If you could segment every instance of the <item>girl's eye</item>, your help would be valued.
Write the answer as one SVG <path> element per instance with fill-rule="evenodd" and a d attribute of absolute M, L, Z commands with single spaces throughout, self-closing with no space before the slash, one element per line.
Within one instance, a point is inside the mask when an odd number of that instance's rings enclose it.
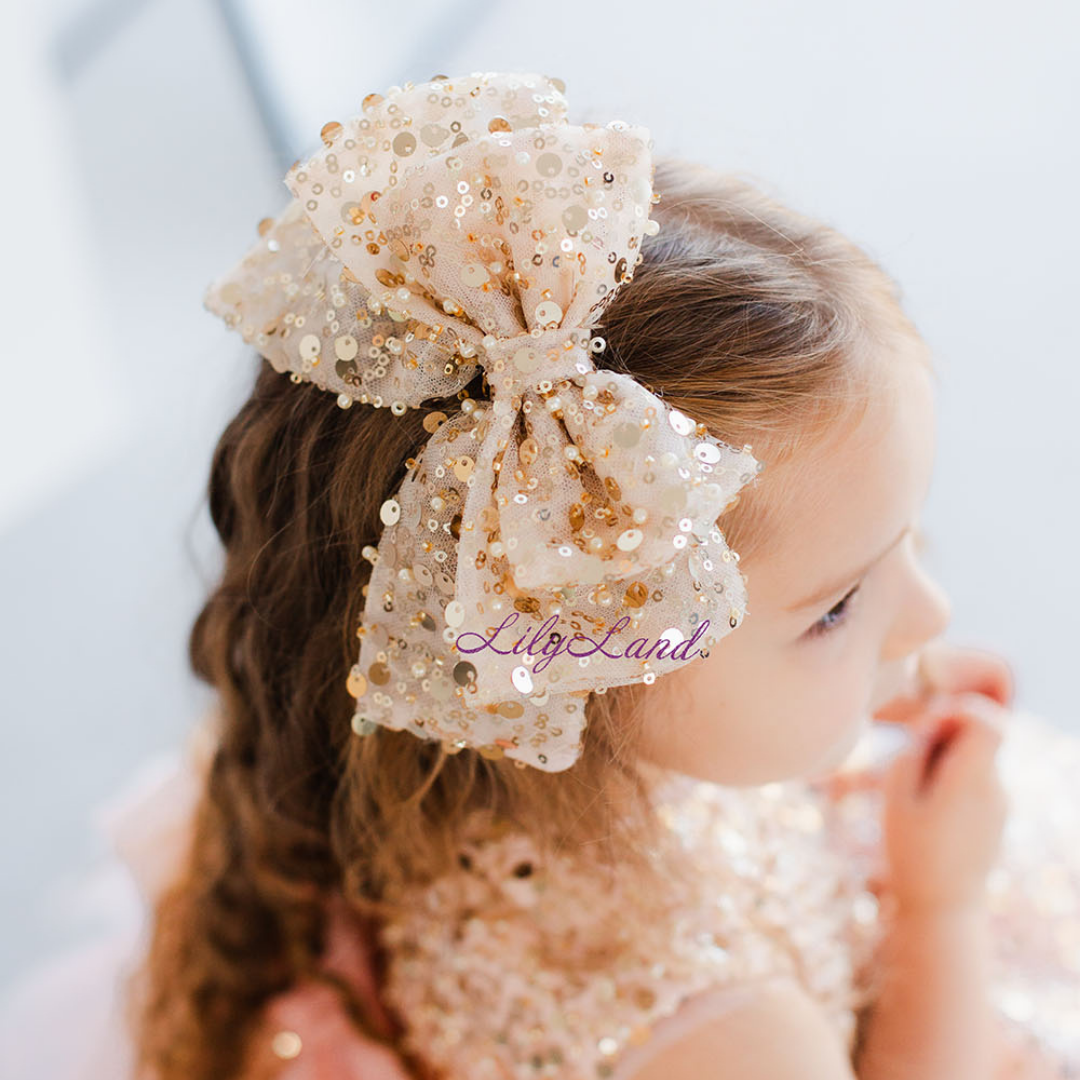
<path fill-rule="evenodd" d="M 860 588 L 857 584 L 848 594 L 816 622 L 807 631 L 809 637 L 816 637 L 830 632 L 846 620 L 851 607 L 851 601 Z"/>

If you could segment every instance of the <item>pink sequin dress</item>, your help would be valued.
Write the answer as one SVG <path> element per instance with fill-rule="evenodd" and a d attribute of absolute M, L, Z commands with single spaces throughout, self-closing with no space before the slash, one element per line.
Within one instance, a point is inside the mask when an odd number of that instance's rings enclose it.
<path fill-rule="evenodd" d="M 657 855 L 683 867 L 656 896 L 599 879 L 588 854 L 567 852 L 544 866 L 528 837 L 480 814 L 462 843 L 454 872 L 398 897 L 397 915 L 379 929 L 389 962 L 381 999 L 404 1026 L 406 1047 L 447 1080 L 530 1077 L 630 1080 L 636 1068 L 686 1030 L 735 1006 L 772 978 L 794 977 L 815 998 L 849 1052 L 856 1044 L 858 1011 L 875 997 L 882 908 L 872 883 L 879 867 L 880 792 L 860 789 L 831 800 L 822 787 L 797 781 L 732 789 L 650 768 L 664 839 Z M 994 1080 L 1058 1080 L 1080 1076 L 1080 803 L 1073 779 L 1080 774 L 1080 740 L 1028 712 L 1016 712 L 998 761 L 1012 807 L 1000 857 L 987 885 L 996 952 L 992 996 L 1001 1036 L 1001 1064 Z M 131 1052 L 119 1016 L 120 980 L 144 946 L 145 922 L 58 961 L 12 991 L 0 1027 L 0 1050 L 13 1080 L 128 1080 Z M 267 1008 L 267 1040 L 276 1032 L 285 1056 L 268 1055 L 279 1080 L 404 1080 L 406 1071 L 389 1053 L 355 1033 L 322 988 L 311 985 L 281 995 Z M 177 757 L 170 771 L 142 781 L 111 814 L 109 831 L 145 902 L 179 858 L 198 781 L 188 759 Z M 334 909 L 327 962 L 366 995 L 373 995 L 368 946 L 345 911 Z M 850 760 L 864 764 L 883 752 L 885 725 L 875 725 Z"/>

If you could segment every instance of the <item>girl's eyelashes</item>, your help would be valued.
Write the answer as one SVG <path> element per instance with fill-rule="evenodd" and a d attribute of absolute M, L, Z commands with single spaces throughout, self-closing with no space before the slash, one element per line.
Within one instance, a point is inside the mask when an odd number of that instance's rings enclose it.
<path fill-rule="evenodd" d="M 805 636 L 811 639 L 820 637 L 828 634 L 846 622 L 850 615 L 853 600 L 864 582 L 860 582 L 855 586 L 832 608 L 827 612 L 805 632 Z M 910 531 L 916 553 L 920 555 L 924 553 L 928 545 L 926 532 L 918 524 Z"/>
<path fill-rule="evenodd" d="M 807 636 L 812 638 L 827 634 L 847 620 L 852 604 L 852 600 L 861 586 L 856 584 L 840 601 L 808 629 Z"/>

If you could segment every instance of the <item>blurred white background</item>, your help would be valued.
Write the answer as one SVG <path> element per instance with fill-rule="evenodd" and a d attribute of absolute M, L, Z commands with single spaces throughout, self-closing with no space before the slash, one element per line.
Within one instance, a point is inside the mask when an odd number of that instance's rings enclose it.
<path fill-rule="evenodd" d="M 954 598 L 953 641 L 1000 650 L 1015 666 L 1020 704 L 1074 729 L 1080 725 L 1074 686 L 1080 575 L 1075 557 L 1080 388 L 1076 339 L 1078 132 L 1077 8 L 1056 3 L 815 2 L 612 4 L 411 3 L 407 10 L 359 2 L 201 2 L 197 0 L 42 0 L 4 5 L 1 37 L 6 258 L 1 269 L 6 331 L 0 416 L 0 592 L 3 602 L 3 875 L 0 983 L 88 931 L 70 890 L 104 849 L 93 811 L 149 756 L 177 747 L 210 698 L 187 672 L 186 635 L 218 562 L 203 493 L 213 442 L 249 387 L 256 362 L 237 336 L 200 307 L 204 288 L 254 241 L 256 222 L 285 206 L 285 169 L 317 146 L 321 125 L 356 113 L 363 95 L 405 82 L 481 70 L 534 70 L 565 79 L 573 120 L 623 118 L 652 128 L 657 148 L 752 175 L 778 196 L 835 224 L 865 246 L 901 282 L 908 309 L 932 346 L 941 378 L 937 471 L 926 511 L 930 565 Z"/>

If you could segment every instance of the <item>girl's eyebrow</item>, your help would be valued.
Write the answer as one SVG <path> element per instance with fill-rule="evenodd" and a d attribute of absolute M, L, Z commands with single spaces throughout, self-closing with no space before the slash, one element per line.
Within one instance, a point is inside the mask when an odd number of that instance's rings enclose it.
<path fill-rule="evenodd" d="M 783 609 L 789 613 L 796 613 L 821 604 L 854 584 L 896 547 L 909 531 L 914 530 L 917 545 L 921 548 L 924 537 L 919 527 L 908 525 L 899 534 L 884 550 L 857 570 L 844 576 L 842 580 L 833 582 L 800 601 Z"/>

